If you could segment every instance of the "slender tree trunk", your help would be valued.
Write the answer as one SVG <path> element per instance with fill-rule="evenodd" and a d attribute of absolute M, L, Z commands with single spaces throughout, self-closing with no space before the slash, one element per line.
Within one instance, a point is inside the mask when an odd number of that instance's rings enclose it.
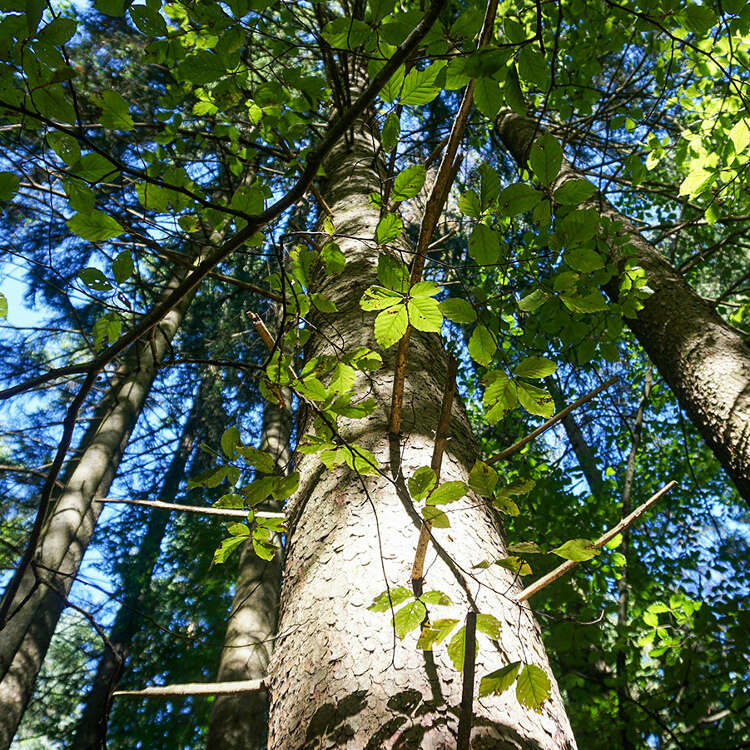
<path fill-rule="evenodd" d="M 653 292 L 635 318 L 626 321 L 675 396 L 746 500 L 750 501 L 750 349 L 739 333 L 724 322 L 714 309 L 693 291 L 686 281 L 637 230 L 633 224 L 602 197 L 595 198 L 583 205 L 598 210 L 601 215 L 621 225 L 620 231 L 636 250 L 629 258 L 645 270 L 649 286 Z M 524 164 L 533 139 L 540 132 L 534 121 L 513 113 L 504 113 L 497 120 L 496 131 L 501 141 L 519 164 Z M 565 160 L 558 181 L 583 176 Z M 611 248 L 610 260 L 622 268 L 624 258 L 620 245 Z M 615 300 L 618 294 L 618 280 L 614 279 L 605 290 Z"/>
<path fill-rule="evenodd" d="M 632 427 L 631 447 L 628 456 L 623 486 L 622 503 L 622 517 L 627 516 L 632 510 L 632 493 L 635 475 L 635 464 L 641 441 L 644 416 L 650 395 L 652 384 L 650 367 L 646 372 L 641 399 L 638 406 Z M 617 694 L 618 698 L 618 714 L 620 722 L 620 733 L 623 750 L 635 750 L 628 714 L 631 698 L 628 682 L 627 653 L 625 648 L 619 647 L 616 657 Z M 621 576 L 618 582 L 618 635 L 622 638 L 629 620 L 628 613 L 629 598 L 628 567 L 630 561 L 629 530 L 624 530 L 620 551 L 625 558 L 625 565 L 621 570 Z"/>
<path fill-rule="evenodd" d="M 149 592 L 154 568 L 158 559 L 162 542 L 170 520 L 170 513 L 158 510 L 151 512 L 145 534 L 137 554 L 124 575 L 124 598 L 113 623 L 108 642 L 104 647 L 70 750 L 98 750 L 104 746 L 110 697 L 123 672 L 133 638 L 141 623 L 142 614 Z M 157 493 L 158 498 L 168 502 L 175 500 L 185 473 L 185 467 L 194 446 L 196 433 L 209 400 L 209 393 L 216 385 L 216 377 L 208 377 L 201 383 L 186 421 L 178 447 Z"/>
<path fill-rule="evenodd" d="M 395 346 L 386 352 L 383 369 L 359 376 L 352 390 L 352 403 L 373 396 L 380 408 L 366 420 L 339 420 L 340 435 L 372 451 L 380 462 L 384 475 L 360 477 L 342 465 L 327 471 L 317 454 L 299 456 L 300 490 L 289 503 L 290 527 L 284 571 L 279 629 L 271 668 L 270 749 L 395 747 L 454 748 L 463 681 L 448 660 L 444 643 L 432 652 L 417 651 L 414 631 L 402 642 L 395 638 L 389 615 L 366 609 L 389 586 L 408 586 L 421 522 L 402 489 L 397 490 L 389 474 L 410 476 L 417 467 L 429 466 L 447 367 L 446 356 L 438 336 L 412 332 L 404 397 L 403 435 L 388 437 Z M 529 610 L 511 601 L 518 590 L 510 573 L 495 565 L 475 576 L 471 565 L 505 556 L 505 545 L 495 513 L 474 495 L 449 507 L 451 528 L 433 530 L 442 552 L 431 543 L 426 566 L 426 590 L 439 589 L 451 596 L 453 606 L 429 608 L 431 618 L 452 617 L 462 621 L 470 607 L 499 618 L 503 628 L 496 645 L 480 635 L 476 679 L 517 659 L 538 665 L 551 675 L 537 625 Z M 363 291 L 374 282 L 378 256 L 373 240 L 379 215 L 367 196 L 380 188 L 375 136 L 360 122 L 347 143 L 340 143 L 325 164 L 328 181 L 325 197 L 347 265 L 341 276 L 320 278 L 312 291 L 324 293 L 340 310 L 334 315 L 315 315 L 308 355 L 335 354 L 362 346 L 375 347 L 372 313 L 363 313 L 358 304 Z M 575 744 L 554 679 L 551 696 L 538 713 L 520 707 L 512 691 L 474 703 L 474 746 L 501 748 L 574 748 Z M 476 452 L 463 405 L 456 403 L 453 410 L 450 441 L 443 461 L 442 480 L 466 480 Z"/>
<path fill-rule="evenodd" d="M 267 674 L 276 627 L 281 579 L 282 555 L 280 550 L 270 562 L 256 557 L 251 544 L 247 543 L 242 548 L 234 598 L 228 624 L 217 678 L 219 682 L 264 678 Z M 260 750 L 266 747 L 268 732 L 267 694 L 263 692 L 218 696 L 212 708 L 207 745 L 208 750 Z M 285 472 L 289 459 L 290 413 L 275 403 L 266 402 L 264 409 L 263 428 L 260 448 L 273 456 L 280 471 Z M 273 503 L 270 510 L 280 510 L 280 504 Z M 286 402 L 290 404 L 289 393 L 284 393 Z M 279 538 L 271 541 L 278 544 Z"/>
<path fill-rule="evenodd" d="M 573 414 L 567 414 L 562 421 L 566 433 L 591 492 L 596 498 L 601 498 L 604 484 L 596 459 L 589 445 L 583 435 L 577 423 Z M 554 377 L 545 377 L 545 382 L 554 400 L 556 411 L 560 411 L 567 405 Z"/>
<path fill-rule="evenodd" d="M 93 501 L 96 495 L 106 495 L 114 477 L 124 449 L 153 382 L 158 364 L 165 355 L 189 305 L 190 297 L 166 316 L 149 341 L 138 342 L 127 355 L 118 380 L 105 394 L 99 414 L 103 415 L 80 453 L 47 519 L 32 566 L 26 573 L 10 609 L 11 615 L 0 638 L 0 750 L 7 750 L 34 689 L 35 681 L 103 505 Z M 173 276 L 161 296 L 169 294 L 179 283 L 179 276 Z"/>

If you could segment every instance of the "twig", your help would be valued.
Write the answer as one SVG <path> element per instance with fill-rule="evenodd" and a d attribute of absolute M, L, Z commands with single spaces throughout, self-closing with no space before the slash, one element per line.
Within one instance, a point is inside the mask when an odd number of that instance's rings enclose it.
<path fill-rule="evenodd" d="M 140 690 L 120 691 L 113 692 L 112 697 L 175 697 L 204 695 L 206 696 L 236 694 L 262 691 L 267 687 L 265 677 L 260 679 L 210 683 L 189 683 L 148 687 Z"/>
<path fill-rule="evenodd" d="M 476 640 L 476 625 L 477 613 L 471 609 L 467 614 L 465 634 L 465 649 L 462 693 L 457 738 L 456 750 L 469 750 L 472 727 L 473 709 L 473 694 L 475 670 Z"/>
<path fill-rule="evenodd" d="M 577 400 L 554 415 L 539 427 L 517 442 L 487 460 L 487 464 L 492 464 L 502 460 L 506 459 L 517 452 L 528 443 L 559 422 L 580 406 L 588 402 L 601 392 L 619 380 L 619 376 L 614 376 L 604 383 L 592 391 Z"/>
<path fill-rule="evenodd" d="M 678 484 L 673 480 L 667 484 L 653 495 L 644 503 L 599 538 L 592 544 L 596 548 L 600 548 L 613 538 L 619 533 L 630 527 L 638 518 Z M 517 601 L 524 601 L 559 578 L 577 565 L 579 561 L 568 560 L 523 590 L 519 595 Z"/>
<path fill-rule="evenodd" d="M 158 509 L 187 512 L 204 515 L 214 515 L 247 519 L 249 510 L 184 505 L 159 501 L 153 501 L 134 499 L 100 498 L 95 498 L 95 502 L 104 503 L 111 503 L 136 505 Z M 267 518 L 286 518 L 286 514 L 282 512 L 260 511 L 253 511 L 256 517 Z"/>
<path fill-rule="evenodd" d="M 439 482 L 442 460 L 449 433 L 452 406 L 455 392 L 458 361 L 451 355 L 448 361 L 448 367 L 439 421 L 436 433 L 431 466 L 436 476 L 436 487 Z M 432 522 L 423 520 L 412 569 L 412 586 L 416 596 L 421 595 L 422 582 L 426 552 L 431 534 Z"/>

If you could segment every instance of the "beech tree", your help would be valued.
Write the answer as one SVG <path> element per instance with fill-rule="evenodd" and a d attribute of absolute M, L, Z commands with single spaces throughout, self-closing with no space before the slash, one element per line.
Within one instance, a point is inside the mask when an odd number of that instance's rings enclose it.
<path fill-rule="evenodd" d="M 590 706 L 607 705 L 591 735 L 577 706 L 575 731 L 628 748 L 659 738 L 664 748 L 703 736 L 716 721 L 728 747 L 743 741 L 747 664 L 731 641 L 742 621 L 739 573 L 709 615 L 691 578 L 652 569 L 679 535 L 657 518 L 660 503 L 688 471 L 711 505 L 745 521 L 707 454 L 691 451 L 683 410 L 745 500 L 750 497 L 746 116 L 750 11 L 741 3 L 96 1 L 92 9 L 6 3 L 0 20 L 4 263 L 28 271 L 24 283 L 54 302 L 40 313 L 78 319 L 74 345 L 62 334 L 4 373 L 9 408 L 54 410 L 56 445 L 41 456 L 40 492 L 11 508 L 17 522 L 5 540 L 11 569 L 0 608 L 0 748 L 9 748 L 27 708 L 61 613 L 69 603 L 104 634 L 95 616 L 73 602 L 89 545 L 102 548 L 108 527 L 96 528 L 138 416 L 194 367 L 205 385 L 220 373 L 226 415 L 210 413 L 189 489 L 203 489 L 197 508 L 179 501 L 181 473 L 204 410 L 202 389 L 162 484 L 173 513 L 189 513 L 227 533 L 213 552 L 213 573 L 234 589 L 222 653 L 188 684 L 128 685 L 116 693 L 117 670 L 106 655 L 85 704 L 72 747 L 100 747 L 111 702 L 215 696 L 207 732 L 195 714 L 188 747 L 577 747 L 567 708 L 580 685 L 567 679 L 572 668 L 592 690 Z M 163 504 L 146 499 L 137 506 L 145 533 L 131 587 L 104 652 L 126 651 L 168 531 Z M 691 646 L 702 632 L 703 673 L 716 678 L 716 664 L 732 664 L 718 697 L 707 688 L 675 720 L 663 719 L 668 703 L 651 706 L 652 660 L 665 659 L 660 671 L 665 693 L 692 674 Z M 553 470 L 537 438 L 560 422 L 593 495 L 588 513 L 545 504 L 544 486 L 576 504 L 565 456 Z M 595 601 L 610 609 L 598 630 L 608 652 L 559 646 L 559 629 L 544 619 L 551 660 L 534 610 L 584 623 Z M 580 429 L 577 415 L 609 397 L 631 414 Z M 663 430 L 684 455 L 662 464 L 647 406 L 672 421 Z M 31 307 L 1 291 L 0 316 L 21 327 Z M 36 472 L 31 451 L 13 438 L 10 472 Z M 247 384 L 265 400 L 263 428 L 252 429 Z M 647 518 L 658 549 L 644 552 L 631 525 Z M 691 571 L 721 566 L 705 549 L 692 550 Z M 613 372 L 635 385 L 619 403 L 609 394 Z M 199 305 L 205 328 L 182 325 L 191 306 Z M 114 29 L 128 41 L 126 55 L 105 38 Z M 574 592 L 545 598 L 561 577 Z M 652 384 L 651 366 L 677 399 Z"/>

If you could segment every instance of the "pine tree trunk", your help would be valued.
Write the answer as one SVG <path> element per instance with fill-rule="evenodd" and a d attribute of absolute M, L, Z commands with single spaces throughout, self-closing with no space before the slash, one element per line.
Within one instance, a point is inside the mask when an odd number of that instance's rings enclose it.
<path fill-rule="evenodd" d="M 420 524 L 406 497 L 395 489 L 389 475 L 401 471 L 408 478 L 417 467 L 429 465 L 447 367 L 446 356 L 438 336 L 412 333 L 405 390 L 402 436 L 388 439 L 387 417 L 391 399 L 395 346 L 388 350 L 382 370 L 358 376 L 351 402 L 374 396 L 380 408 L 365 420 L 340 420 L 340 434 L 374 452 L 385 475 L 360 477 L 341 465 L 327 471 L 316 454 L 299 456 L 300 490 L 290 502 L 290 528 L 284 572 L 279 630 L 271 668 L 270 749 L 391 747 L 454 748 L 463 680 L 450 663 L 443 643 L 433 653 L 417 651 L 415 632 L 402 642 L 395 639 L 389 615 L 366 609 L 388 586 L 408 586 Z M 440 589 L 452 597 L 453 607 L 431 607 L 431 617 L 454 617 L 462 622 L 470 605 L 502 622 L 502 636 L 496 645 L 480 636 L 476 679 L 517 659 L 534 663 L 551 675 L 537 625 L 529 610 L 512 602 L 518 590 L 511 574 L 496 565 L 474 577 L 471 565 L 505 556 L 505 544 L 494 512 L 473 495 L 449 507 L 451 528 L 432 531 L 444 551 L 437 555 L 431 543 L 426 563 L 425 590 Z M 328 182 L 325 198 L 332 211 L 337 240 L 348 261 L 341 276 L 320 278 L 312 291 L 324 293 L 338 308 L 338 314 L 314 316 L 315 335 L 306 355 L 339 354 L 340 348 L 375 347 L 372 313 L 363 313 L 357 304 L 364 290 L 375 281 L 377 253 L 373 239 L 379 215 L 367 196 L 379 189 L 381 175 L 375 158 L 376 136 L 360 123 L 347 144 L 340 143 L 325 163 Z M 474 703 L 473 747 L 503 748 L 574 748 L 575 744 L 554 679 L 551 696 L 538 713 L 520 707 L 512 690 Z M 466 480 L 476 455 L 467 418 L 461 403 L 455 405 L 441 481 Z"/>
<path fill-rule="evenodd" d="M 158 364 L 166 353 L 190 302 L 188 298 L 165 317 L 149 341 L 139 342 L 132 348 L 121 367 L 118 380 L 107 392 L 98 411 L 101 419 L 82 449 L 48 517 L 32 566 L 26 573 L 10 609 L 11 616 L 2 632 L 0 642 L 0 750 L 7 750 L 34 689 L 34 684 L 59 618 L 104 504 L 93 502 L 96 495 L 106 495 L 114 477 L 124 449 L 153 382 Z M 170 280 L 162 295 L 168 295 L 181 279 L 176 276 Z"/>
<path fill-rule="evenodd" d="M 249 680 L 266 677 L 272 650 L 278 612 L 282 562 L 281 550 L 268 562 L 259 558 L 247 542 L 242 548 L 235 593 L 221 657 L 217 681 Z M 268 732 L 267 694 L 263 692 L 218 696 L 212 708 L 207 744 L 208 750 L 260 750 L 266 747 Z M 285 472 L 290 457 L 289 442 L 291 424 L 289 412 L 274 403 L 266 402 L 264 409 L 263 428 L 260 448 L 273 456 L 280 471 Z M 268 510 L 280 510 L 280 504 L 271 504 Z M 280 543 L 278 538 L 270 541 L 275 544 Z M 290 399 L 285 395 L 288 404 Z"/>
<path fill-rule="evenodd" d="M 625 320 L 687 414 L 746 500 L 750 502 L 750 349 L 738 332 L 725 323 L 712 307 L 694 292 L 685 280 L 637 230 L 633 224 L 604 199 L 595 198 L 583 206 L 596 208 L 602 216 L 621 224 L 621 231 L 635 248 L 635 253 L 629 257 L 646 272 L 648 284 L 653 292 L 635 318 Z M 512 113 L 505 113 L 497 120 L 496 131 L 505 146 L 519 164 L 524 164 L 533 138 L 540 132 L 533 121 Z M 583 177 L 569 163 L 564 162 L 560 178 Z M 612 248 L 609 260 L 621 266 L 624 260 L 618 248 Z M 618 279 L 606 286 L 607 293 L 615 300 L 618 294 Z"/>
<path fill-rule="evenodd" d="M 162 510 L 154 510 L 149 517 L 147 529 L 137 554 L 124 576 L 124 598 L 113 623 L 109 638 L 101 656 L 70 750 L 98 750 L 104 746 L 110 697 L 123 672 L 133 637 L 140 626 L 144 605 L 147 600 L 154 568 L 158 559 L 162 542 L 170 520 L 170 514 Z M 216 385 L 215 378 L 208 377 L 201 383 L 184 426 L 180 442 L 155 497 L 166 502 L 174 501 L 185 474 L 185 467 L 194 446 L 197 429 L 207 407 L 210 392 Z"/>

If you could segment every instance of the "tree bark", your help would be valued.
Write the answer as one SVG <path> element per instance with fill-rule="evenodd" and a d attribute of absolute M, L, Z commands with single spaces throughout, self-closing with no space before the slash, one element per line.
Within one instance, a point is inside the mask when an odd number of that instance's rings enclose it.
<path fill-rule="evenodd" d="M 574 414 L 568 414 L 561 420 L 571 446 L 572 447 L 590 490 L 595 497 L 601 499 L 604 483 L 595 457 L 575 419 Z M 545 382 L 553 398 L 556 411 L 562 410 L 566 405 L 563 395 L 560 390 L 554 377 L 550 376 L 545 378 Z"/>
<path fill-rule="evenodd" d="M 131 349 L 119 371 L 118 381 L 106 392 L 98 412 L 101 418 L 91 431 L 47 519 L 33 562 L 23 579 L 10 609 L 11 616 L 2 632 L 0 643 L 0 750 L 7 750 L 34 689 L 34 684 L 59 618 L 104 504 L 92 502 L 96 495 L 106 495 L 115 475 L 124 449 L 153 382 L 158 365 L 168 350 L 192 297 L 190 296 L 168 314 L 148 341 L 139 342 Z M 180 282 L 180 276 L 174 275 L 161 294 L 164 299 Z"/>
<path fill-rule="evenodd" d="M 242 547 L 234 597 L 217 676 L 217 682 L 266 678 L 276 629 L 281 581 L 282 554 L 280 549 L 271 561 L 264 561 L 256 555 L 251 544 L 247 543 Z M 266 691 L 217 696 L 212 708 L 207 743 L 207 750 L 261 750 L 266 747 L 268 736 L 268 701 Z M 291 424 L 290 413 L 275 403 L 267 401 L 264 407 L 263 429 L 260 448 L 273 456 L 280 472 L 285 472 L 290 459 L 289 440 Z M 280 510 L 281 503 L 273 503 L 268 510 Z M 291 401 L 285 388 L 284 397 L 287 404 Z M 276 538 L 269 541 L 278 545 L 280 540 Z"/>
<path fill-rule="evenodd" d="M 600 195 L 582 205 L 599 210 L 600 215 L 621 224 L 620 232 L 636 250 L 629 258 L 646 271 L 648 283 L 653 292 L 635 318 L 625 320 L 674 394 L 678 401 L 735 484 L 741 495 L 750 503 L 750 349 L 738 332 L 723 321 L 713 308 L 692 290 L 686 281 L 638 231 L 630 221 Z M 541 131 L 534 120 L 506 111 L 496 120 L 496 132 L 504 145 L 520 165 L 524 165 L 533 140 Z M 585 178 L 565 159 L 556 185 L 570 178 Z M 625 259 L 619 246 L 611 248 L 609 260 L 622 269 Z M 616 278 L 604 288 L 611 298 L 617 299 L 619 285 Z"/>
<path fill-rule="evenodd" d="M 388 613 L 369 612 L 368 605 L 389 586 L 408 586 L 421 523 L 417 513 L 388 474 L 410 476 L 417 467 L 429 465 L 448 362 L 439 337 L 412 332 L 405 386 L 402 435 L 389 437 L 387 429 L 392 387 L 395 347 L 385 353 L 383 369 L 358 375 L 351 402 L 374 397 L 379 409 L 365 420 L 339 420 L 340 435 L 374 452 L 384 474 L 361 477 L 340 466 L 328 471 L 316 455 L 299 455 L 300 489 L 288 505 L 291 520 L 284 571 L 279 628 L 270 676 L 270 749 L 392 747 L 455 748 L 463 681 L 446 656 L 445 643 L 430 652 L 417 651 L 414 631 L 402 642 L 395 638 Z M 433 530 L 442 552 L 429 545 L 424 588 L 443 590 L 455 603 L 449 607 L 430 607 L 432 618 L 451 617 L 462 622 L 469 608 L 496 616 L 502 623 L 501 641 L 492 643 L 482 636 L 476 662 L 477 678 L 516 660 L 532 662 L 551 674 L 537 625 L 529 610 L 512 602 L 518 590 L 511 573 L 495 565 L 475 577 L 470 567 L 481 561 L 505 556 L 505 544 L 494 511 L 473 495 L 449 507 L 451 528 Z M 381 173 L 376 158 L 376 135 L 360 122 L 350 135 L 349 144 L 340 143 L 327 159 L 325 200 L 332 210 L 337 242 L 348 260 L 340 276 L 318 278 L 312 291 L 324 293 L 340 310 L 334 315 L 315 314 L 308 356 L 335 354 L 362 346 L 377 348 L 373 334 L 373 315 L 358 308 L 362 292 L 375 281 L 378 256 L 373 239 L 379 215 L 367 196 L 379 189 Z M 538 713 L 521 708 L 512 691 L 474 703 L 472 747 L 513 748 L 575 748 L 575 742 L 553 678 L 552 695 Z M 454 403 L 449 445 L 443 461 L 442 480 L 466 480 L 476 454 L 464 406 Z"/>
<path fill-rule="evenodd" d="M 141 617 L 149 592 L 153 573 L 170 519 L 170 514 L 161 510 L 145 511 L 150 514 L 147 529 L 136 556 L 123 576 L 124 598 L 118 610 L 102 655 L 71 745 L 71 750 L 98 750 L 104 746 L 111 695 L 122 675 L 132 640 L 141 623 Z M 210 400 L 210 393 L 216 386 L 216 377 L 207 377 L 201 383 L 186 421 L 179 444 L 157 493 L 159 499 L 169 502 L 174 501 L 185 475 L 185 468 L 195 443 L 195 437 L 201 420 Z"/>

